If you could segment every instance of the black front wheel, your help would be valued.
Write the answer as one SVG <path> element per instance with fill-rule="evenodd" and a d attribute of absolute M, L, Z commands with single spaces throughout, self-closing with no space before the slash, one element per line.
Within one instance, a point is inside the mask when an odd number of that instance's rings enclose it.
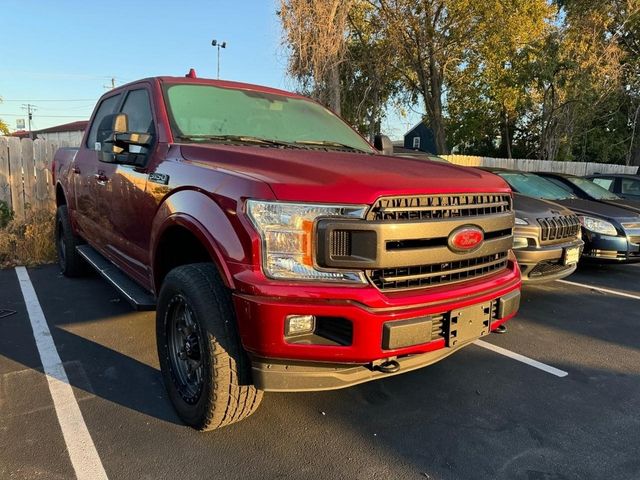
<path fill-rule="evenodd" d="M 178 267 L 168 274 L 161 288 L 156 313 L 157 345 L 162 374 L 170 398 L 180 418 L 187 424 L 199 430 L 213 430 L 241 420 L 255 412 L 261 401 L 263 392 L 255 388 L 251 379 L 250 362 L 240 342 L 230 292 L 224 285 L 214 265 L 206 262 Z"/>

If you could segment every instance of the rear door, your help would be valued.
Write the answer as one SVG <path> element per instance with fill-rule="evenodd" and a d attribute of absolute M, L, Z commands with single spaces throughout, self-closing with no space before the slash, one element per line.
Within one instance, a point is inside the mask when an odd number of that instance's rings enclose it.
<path fill-rule="evenodd" d="M 91 123 L 87 137 L 77 154 L 73 166 L 74 199 L 71 214 L 75 219 L 83 237 L 90 243 L 99 248 L 103 248 L 106 241 L 105 235 L 108 231 L 107 221 L 103 214 L 106 206 L 106 199 L 102 194 L 104 189 L 99 183 L 99 172 L 103 169 L 105 164 L 99 161 L 99 154 L 100 147 L 97 143 L 97 132 L 99 124 L 105 116 L 116 111 L 123 95 L 119 92 L 103 99 L 98 106 Z"/>

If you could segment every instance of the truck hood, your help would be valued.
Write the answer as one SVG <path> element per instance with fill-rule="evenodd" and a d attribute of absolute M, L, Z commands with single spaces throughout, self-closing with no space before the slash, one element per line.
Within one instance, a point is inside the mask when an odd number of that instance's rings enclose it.
<path fill-rule="evenodd" d="M 493 174 L 476 169 L 414 159 L 379 155 L 305 149 L 288 149 L 247 146 L 180 144 L 183 159 L 208 167 L 239 173 L 267 183 L 278 200 L 315 202 L 372 204 L 379 196 L 422 194 L 511 192 L 505 181 Z"/>

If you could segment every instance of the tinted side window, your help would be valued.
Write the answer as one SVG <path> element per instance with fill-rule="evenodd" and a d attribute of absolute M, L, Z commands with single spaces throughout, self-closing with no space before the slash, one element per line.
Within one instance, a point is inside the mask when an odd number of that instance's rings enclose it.
<path fill-rule="evenodd" d="M 104 99 L 98 108 L 89 133 L 86 146 L 90 149 L 95 149 L 95 144 L 97 136 L 97 129 L 102 120 L 106 115 L 114 113 L 120 99 L 121 94 Z"/>
<path fill-rule="evenodd" d="M 592 178 L 591 181 L 602 187 L 611 191 L 613 191 L 613 183 L 614 183 L 613 179 L 609 178 Z"/>
<path fill-rule="evenodd" d="M 153 119 L 148 92 L 144 89 L 129 91 L 120 113 L 127 113 L 129 131 L 134 132 L 154 133 Z"/>
<path fill-rule="evenodd" d="M 629 179 L 623 178 L 621 182 L 621 191 L 623 194 L 640 195 L 640 181 L 636 180 Z"/>

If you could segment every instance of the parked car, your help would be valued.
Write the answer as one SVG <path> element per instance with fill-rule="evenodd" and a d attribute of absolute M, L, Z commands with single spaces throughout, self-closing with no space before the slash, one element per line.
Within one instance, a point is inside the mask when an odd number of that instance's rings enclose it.
<path fill-rule="evenodd" d="M 621 197 L 633 200 L 640 200 L 640 175 L 624 174 L 595 174 L 585 177 L 590 179 L 602 187 L 605 188 Z"/>
<path fill-rule="evenodd" d="M 319 104 L 297 94 L 254 85 L 194 78 L 193 73 L 184 78 L 155 76 L 113 89 L 99 100 L 80 148 L 58 150 L 53 163 L 57 207 L 56 239 L 61 271 L 68 276 L 82 275 L 87 261 L 139 308 L 156 309 L 156 334 L 161 371 L 172 403 L 183 421 L 201 431 L 224 426 L 247 417 L 259 406 L 263 391 L 304 391 L 336 389 L 424 367 L 447 356 L 492 331 L 514 316 L 519 306 L 521 278 L 512 250 L 514 219 L 511 190 L 503 179 L 485 172 L 407 158 L 388 157 L 375 150 L 347 124 Z M 380 150 L 390 151 L 388 138 L 376 142 Z"/>
<path fill-rule="evenodd" d="M 561 205 L 527 196 L 514 193 L 514 206 L 516 213 L 514 236 L 514 252 L 521 270 L 523 281 L 539 283 L 564 278 L 575 271 L 583 249 L 584 243 L 581 238 L 580 220 L 576 214 Z"/>
<path fill-rule="evenodd" d="M 640 262 L 640 216 L 634 212 L 615 206 L 589 200 L 581 199 L 547 179 L 535 174 L 531 173 L 489 168 L 485 170 L 494 172 L 506 180 L 514 191 L 525 195 L 552 201 L 561 205 L 578 214 L 582 227 L 582 236 L 585 243 L 583 254 L 584 259 L 600 262 L 612 262 L 623 263 Z"/>
<path fill-rule="evenodd" d="M 589 179 L 568 174 L 561 173 L 541 172 L 535 173 L 549 180 L 580 198 L 605 203 L 640 213 L 640 200 L 634 200 L 622 198 Z"/>

